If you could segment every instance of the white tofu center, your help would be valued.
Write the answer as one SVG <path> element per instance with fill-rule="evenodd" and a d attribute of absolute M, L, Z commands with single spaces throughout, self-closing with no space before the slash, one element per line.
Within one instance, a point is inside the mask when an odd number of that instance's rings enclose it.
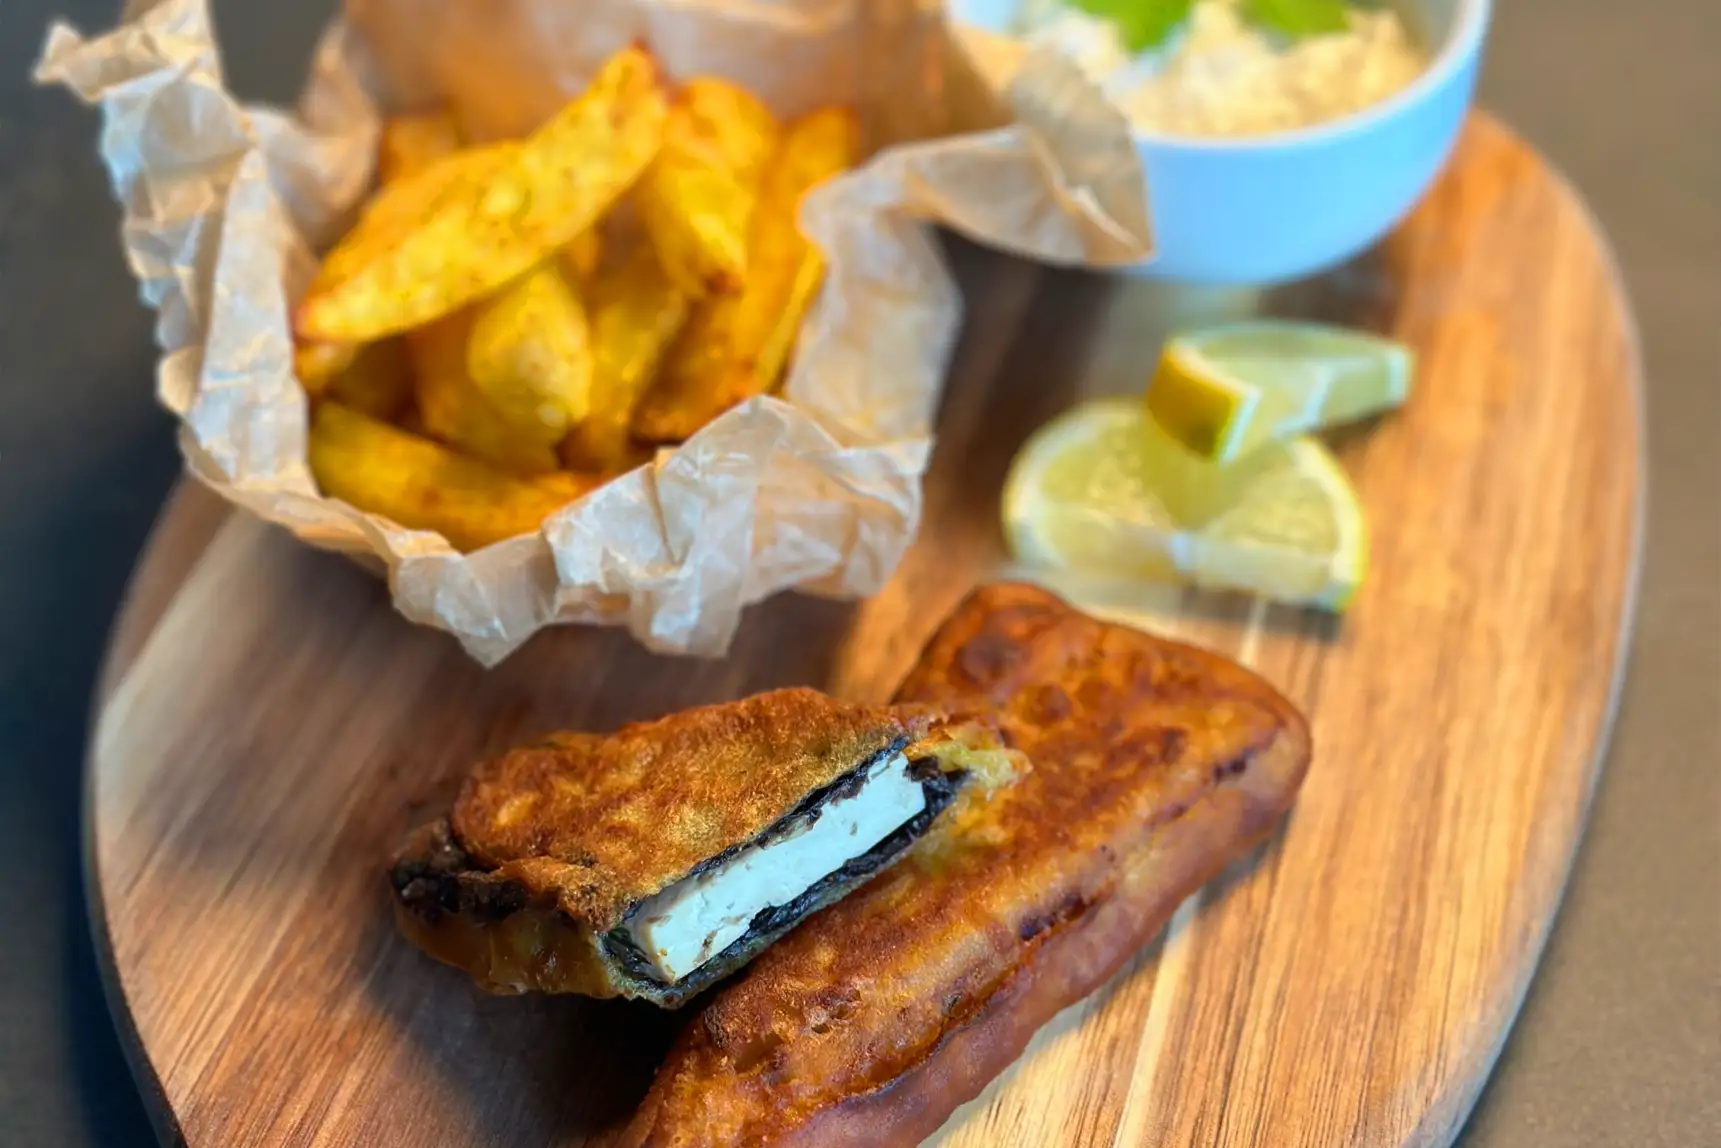
<path fill-rule="evenodd" d="M 790 903 L 823 878 L 866 853 L 925 808 L 925 795 L 920 783 L 909 776 L 907 757 L 899 754 L 870 768 L 857 793 L 826 805 L 811 823 L 801 824 L 766 845 L 743 850 L 718 867 L 672 885 L 643 903 L 627 925 L 632 939 L 664 983 L 674 983 L 700 967 L 746 933 L 754 916 L 763 909 Z"/>

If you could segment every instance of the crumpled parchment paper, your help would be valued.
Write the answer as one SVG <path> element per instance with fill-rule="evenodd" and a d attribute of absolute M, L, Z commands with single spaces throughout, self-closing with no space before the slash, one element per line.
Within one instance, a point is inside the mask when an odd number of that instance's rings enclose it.
<path fill-rule="evenodd" d="M 915 534 L 942 378 L 960 325 L 961 303 L 928 224 L 940 223 L 984 243 L 1059 264 L 1113 265 L 1140 262 L 1151 250 L 1141 171 L 1121 116 L 1062 59 L 1014 60 L 1006 107 L 986 78 L 989 66 L 956 48 L 938 0 L 354 0 L 323 37 L 297 113 L 242 105 L 226 88 L 206 0 L 132 0 L 115 31 L 89 39 L 61 23 L 51 28 L 36 75 L 65 85 L 104 112 L 100 147 L 123 213 L 122 241 L 145 300 L 159 311 L 159 399 L 181 419 L 180 443 L 190 471 L 226 498 L 312 544 L 386 566 L 395 607 L 410 620 L 448 630 L 479 661 L 493 665 L 545 624 L 622 624 L 657 651 L 716 656 L 726 649 L 744 606 L 789 587 L 831 596 L 866 596 L 882 587 Z M 672 75 L 719 74 L 748 85 L 784 116 L 838 103 L 861 111 L 874 158 L 808 197 L 802 225 L 830 259 L 826 288 L 805 325 L 782 397 L 759 397 L 725 414 L 684 445 L 555 514 L 541 531 L 462 556 L 435 533 L 408 531 L 319 494 L 306 465 L 307 403 L 292 373 L 289 309 L 315 270 L 315 253 L 339 235 L 370 187 L 381 114 L 446 103 L 476 139 L 523 133 L 562 104 L 611 52 L 637 38 L 649 43 Z"/>

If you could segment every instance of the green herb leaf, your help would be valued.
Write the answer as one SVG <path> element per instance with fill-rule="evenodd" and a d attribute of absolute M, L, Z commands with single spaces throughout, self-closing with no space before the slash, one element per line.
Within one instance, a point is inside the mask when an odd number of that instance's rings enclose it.
<path fill-rule="evenodd" d="M 1325 33 L 1342 32 L 1348 28 L 1345 0 L 1245 0 L 1243 7 L 1246 17 L 1254 22 L 1293 39 Z"/>
<path fill-rule="evenodd" d="M 1194 0 L 1071 0 L 1072 6 L 1091 15 L 1109 20 L 1117 27 L 1126 46 L 1133 52 L 1143 52 L 1159 47 L 1173 31 L 1188 19 Z"/>

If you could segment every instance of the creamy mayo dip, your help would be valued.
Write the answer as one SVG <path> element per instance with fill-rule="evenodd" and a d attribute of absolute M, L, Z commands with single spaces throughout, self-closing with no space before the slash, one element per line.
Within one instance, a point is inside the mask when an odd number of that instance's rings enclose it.
<path fill-rule="evenodd" d="M 1414 81 L 1428 63 L 1400 16 L 1389 8 L 1349 10 L 1349 29 L 1288 42 L 1244 19 L 1239 0 L 1198 0 L 1187 23 L 1162 47 L 1138 57 L 1131 56 L 1113 23 L 1052 0 L 1023 0 L 1016 29 L 1028 43 L 1049 45 L 1064 53 L 1105 90 L 1138 128 L 1173 135 L 1203 137 L 1247 136 L 1290 130 L 1340 117 L 1385 100 Z"/>

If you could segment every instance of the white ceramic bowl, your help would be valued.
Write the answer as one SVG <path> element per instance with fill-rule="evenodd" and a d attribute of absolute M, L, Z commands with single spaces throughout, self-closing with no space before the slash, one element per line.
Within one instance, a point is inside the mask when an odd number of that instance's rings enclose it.
<path fill-rule="evenodd" d="M 1148 181 L 1158 255 L 1139 269 L 1143 275 L 1182 282 L 1234 285 L 1267 285 L 1312 274 L 1344 261 L 1374 243 L 1406 215 L 1426 191 L 1452 151 L 1471 101 L 1491 9 L 1491 0 L 1404 0 L 1403 6 L 1435 53 L 1429 67 L 1413 84 L 1386 101 L 1342 118 L 1293 131 L 1239 139 L 1191 139 L 1138 130 L 1133 134 Z M 1006 33 L 1020 0 L 949 0 L 949 13 L 959 23 L 992 34 Z"/>

